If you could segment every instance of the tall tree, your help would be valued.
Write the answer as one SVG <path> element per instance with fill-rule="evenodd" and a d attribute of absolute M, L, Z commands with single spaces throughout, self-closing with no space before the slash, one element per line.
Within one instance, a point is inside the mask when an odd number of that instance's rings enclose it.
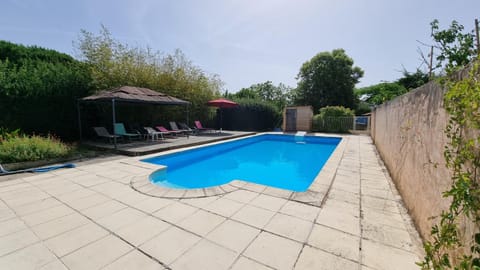
<path fill-rule="evenodd" d="M 355 90 L 355 94 L 358 96 L 359 100 L 367 103 L 371 105 L 378 105 L 390 100 L 400 95 L 404 94 L 409 91 L 402 85 L 398 83 L 392 83 L 385 82 L 362 88 Z"/>
<path fill-rule="evenodd" d="M 206 109 L 206 102 L 219 95 L 223 83 L 217 76 L 208 74 L 192 63 L 179 49 L 172 54 L 163 54 L 150 48 L 134 47 L 122 43 L 114 39 L 108 29 L 103 26 L 98 35 L 82 30 L 76 45 L 80 58 L 90 65 L 95 88 L 99 90 L 117 87 L 123 85 L 129 85 L 150 88 L 191 102 L 190 113 L 201 119 L 207 118 L 210 110 Z M 185 113 L 181 110 L 177 110 L 176 115 L 169 115 L 171 119 L 178 118 Z"/>
<path fill-rule="evenodd" d="M 454 20 L 451 23 L 448 29 L 440 29 L 439 22 L 436 18 L 430 23 L 431 29 L 431 37 L 433 41 L 433 44 L 427 44 L 420 42 L 423 45 L 428 47 L 431 51 L 427 58 L 420 48 L 419 51 L 423 64 L 429 67 L 430 71 L 438 70 L 442 73 L 444 72 L 449 73 L 470 63 L 478 54 L 478 52 L 474 42 L 475 37 L 474 30 L 467 32 L 464 31 L 465 27 Z M 432 60 L 435 55 L 435 62 Z"/>
<path fill-rule="evenodd" d="M 408 72 L 408 71 L 404 69 L 402 73 L 403 77 L 397 80 L 396 82 L 401 85 L 405 87 L 407 90 L 411 90 L 419 87 L 425 84 L 429 81 L 429 77 L 427 73 L 425 73 L 419 69 L 416 70 L 416 72 Z"/>
<path fill-rule="evenodd" d="M 276 87 L 271 81 L 267 81 L 262 83 L 254 84 L 247 88 L 242 88 L 240 91 L 233 95 L 234 98 L 241 98 L 256 99 L 270 103 L 275 106 L 278 110 L 282 110 L 286 106 L 290 99 L 290 93 L 292 90 L 291 88 L 281 83 L 279 83 Z"/>
<path fill-rule="evenodd" d="M 343 49 L 337 49 L 330 52 L 322 52 L 316 55 L 311 59 L 303 64 L 297 77 L 299 81 L 296 90 L 294 99 L 296 104 L 301 105 L 312 105 L 316 113 L 321 108 L 327 106 L 342 106 L 350 108 L 354 108 L 355 102 L 353 91 L 355 85 L 363 75 L 363 70 L 358 67 L 353 67 L 354 61 L 345 52 Z"/>
<path fill-rule="evenodd" d="M 438 66 L 441 66 L 445 61 L 445 68 L 448 72 L 457 67 L 463 66 L 469 63 L 477 54 L 474 44 L 474 35 L 472 30 L 470 33 L 464 33 L 464 26 L 454 20 L 448 29 L 440 30 L 438 20 L 431 21 L 432 33 L 432 38 L 436 43 L 436 47 L 440 49 L 440 53 L 436 58 L 438 62 Z"/>

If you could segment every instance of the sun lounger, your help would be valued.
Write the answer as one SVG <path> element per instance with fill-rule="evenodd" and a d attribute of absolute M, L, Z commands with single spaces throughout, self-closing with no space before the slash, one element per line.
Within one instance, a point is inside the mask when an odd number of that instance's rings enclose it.
<path fill-rule="evenodd" d="M 135 123 L 130 125 L 132 131 L 134 131 L 136 133 L 140 134 L 143 139 L 147 139 L 151 136 L 150 135 L 145 129 L 142 125 L 138 124 Z"/>
<path fill-rule="evenodd" d="M 183 132 L 169 130 L 162 126 L 156 126 L 155 128 L 159 131 L 164 133 L 166 135 L 172 135 L 176 137 L 179 134 Z"/>
<path fill-rule="evenodd" d="M 195 128 L 200 132 L 215 132 L 215 129 L 211 128 L 206 128 L 202 126 L 201 122 L 197 120 L 196 122 L 195 120 Z"/>
<path fill-rule="evenodd" d="M 179 125 L 182 130 L 185 130 L 189 132 L 194 135 L 196 135 L 197 131 L 196 129 L 192 129 L 187 125 L 184 123 L 180 122 Z"/>
<path fill-rule="evenodd" d="M 170 122 L 169 123 L 172 131 L 178 131 L 188 136 L 188 135 L 193 133 L 191 129 L 183 129 L 185 128 L 179 129 L 179 128 L 176 123 L 177 122 L 172 121 Z"/>
<path fill-rule="evenodd" d="M 152 141 L 156 139 L 158 140 L 160 135 L 160 137 L 163 141 L 164 139 L 163 135 L 166 133 L 164 132 L 157 131 L 151 127 L 144 127 L 144 130 L 147 132 L 148 136 L 152 138 Z"/>
<path fill-rule="evenodd" d="M 140 134 L 132 133 L 127 133 L 123 124 L 124 123 L 115 123 L 114 126 L 114 131 L 115 135 L 119 135 L 123 137 L 127 137 L 129 140 L 135 138 L 139 139 L 141 137 Z"/>
<path fill-rule="evenodd" d="M 114 138 L 121 138 L 121 136 L 115 135 L 110 134 L 105 127 L 93 127 L 94 130 L 97 136 L 100 137 L 108 139 L 110 143 Z"/>

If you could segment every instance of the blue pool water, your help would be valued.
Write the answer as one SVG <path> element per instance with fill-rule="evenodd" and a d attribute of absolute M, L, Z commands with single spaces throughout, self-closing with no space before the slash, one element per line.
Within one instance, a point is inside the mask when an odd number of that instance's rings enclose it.
<path fill-rule="evenodd" d="M 267 134 L 219 144 L 146 159 L 141 161 L 167 166 L 166 170 L 158 170 L 150 176 L 150 180 L 155 183 L 166 187 L 187 189 L 209 187 L 225 184 L 233 180 L 241 180 L 298 192 L 307 190 L 310 185 L 341 140 L 340 138 L 306 136 L 302 137 L 290 135 L 277 135 Z"/>

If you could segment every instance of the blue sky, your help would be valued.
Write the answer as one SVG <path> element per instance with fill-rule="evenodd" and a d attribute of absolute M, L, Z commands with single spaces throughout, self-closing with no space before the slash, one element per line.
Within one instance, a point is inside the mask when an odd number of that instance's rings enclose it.
<path fill-rule="evenodd" d="M 343 48 L 366 73 L 357 87 L 365 86 L 384 81 L 392 81 L 400 77 L 403 67 L 413 72 L 420 63 L 417 47 L 421 46 L 417 41 L 430 42 L 429 23 L 435 18 L 439 19 L 442 28 L 446 28 L 454 18 L 469 29 L 474 29 L 474 18 L 480 18 L 480 0 L 407 0 L 399 1 L 375 0 L 172 0 L 1 0 L 0 39 L 27 45 L 36 45 L 61 51 L 76 56 L 72 42 L 77 39 L 81 28 L 98 34 L 101 23 L 105 25 L 116 39 L 131 45 L 147 47 L 171 54 L 176 48 L 181 49 L 194 64 L 211 74 L 218 74 L 225 83 L 225 88 L 234 93 L 243 87 L 269 80 L 276 84 L 281 83 L 296 87 L 296 76 L 302 64 L 319 52 Z"/>

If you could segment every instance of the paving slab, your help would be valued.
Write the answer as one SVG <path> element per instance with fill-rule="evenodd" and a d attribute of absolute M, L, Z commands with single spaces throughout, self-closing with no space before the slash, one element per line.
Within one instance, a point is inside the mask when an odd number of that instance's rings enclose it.
<path fill-rule="evenodd" d="M 172 269 L 196 270 L 199 269 L 228 269 L 232 264 L 236 258 L 238 256 L 236 252 L 230 250 L 206 240 L 203 240 L 186 252 L 183 255 L 170 265 Z"/>
<path fill-rule="evenodd" d="M 301 244 L 295 241 L 291 240 L 266 232 L 262 232 L 247 249 L 244 253 L 245 256 L 265 264 L 273 268 L 282 270 L 285 269 L 292 269 L 302 248 Z"/>
<path fill-rule="evenodd" d="M 341 257 L 325 252 L 321 250 L 310 247 L 305 247 L 302 252 L 296 264 L 294 269 L 299 270 L 309 270 L 313 269 L 318 270 L 357 270 L 359 264 L 345 259 Z"/>
<path fill-rule="evenodd" d="M 62 257 L 68 254 L 89 244 L 107 236 L 110 233 L 99 226 L 93 223 L 88 223 L 88 224 L 74 229 L 59 235 L 51 238 L 45 241 L 45 245 L 51 250 L 59 257 Z"/>
<path fill-rule="evenodd" d="M 240 253 L 242 251 L 254 240 L 261 230 L 232 220 L 227 220 L 207 235 L 206 238 L 220 245 Z"/>
<path fill-rule="evenodd" d="M 286 215 L 281 213 L 276 213 L 273 217 L 265 227 L 265 230 L 284 237 L 301 242 L 305 242 L 311 231 L 313 226 L 313 222 L 306 221 L 298 218 Z"/>
<path fill-rule="evenodd" d="M 129 253 L 121 257 L 117 260 L 108 265 L 101 269 L 106 270 L 136 270 L 134 269 L 143 270 L 161 270 L 166 268 L 158 262 L 153 260 L 137 250 L 134 250 Z"/>
<path fill-rule="evenodd" d="M 206 235 L 216 227 L 227 219 L 223 217 L 203 210 L 199 210 L 182 221 L 177 225 L 187 230 L 195 233 L 202 236 Z"/>
<path fill-rule="evenodd" d="M 166 264 L 166 266 L 170 264 L 178 258 L 185 252 L 194 246 L 198 242 L 202 239 L 202 238 L 194 234 L 180 229 L 175 227 L 171 227 L 171 228 L 163 232 L 140 246 L 140 249 Z"/>
<path fill-rule="evenodd" d="M 22 249 L 17 252 L 4 256 L 0 257 L 0 269 L 12 269 L 19 270 L 40 269 L 50 263 L 56 260 L 56 257 L 41 243 L 36 243 L 38 244 L 31 245 Z"/>
<path fill-rule="evenodd" d="M 272 270 L 273 268 L 267 266 L 260 263 L 254 261 L 245 257 L 240 257 L 236 262 L 231 269 L 232 270 Z"/>
<path fill-rule="evenodd" d="M 233 220 L 239 221 L 244 223 L 258 228 L 262 228 L 268 223 L 275 213 L 271 211 L 264 209 L 248 205 L 246 205 L 234 215 L 232 217 Z"/>
<path fill-rule="evenodd" d="M 116 237 L 110 235 L 101 239 L 79 249 L 61 258 L 61 259 L 70 270 L 80 269 L 99 269 L 111 263 L 122 256 L 128 253 L 133 248 Z"/>

